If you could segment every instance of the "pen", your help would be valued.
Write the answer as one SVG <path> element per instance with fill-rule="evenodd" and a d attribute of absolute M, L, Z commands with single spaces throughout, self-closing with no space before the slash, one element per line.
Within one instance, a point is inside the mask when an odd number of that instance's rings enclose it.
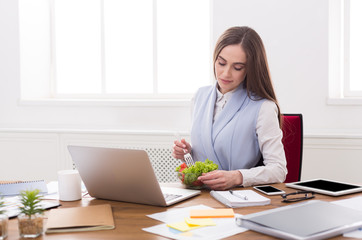
<path fill-rule="evenodd" d="M 237 193 L 232 191 L 233 190 L 229 190 L 230 193 L 235 196 L 244 200 L 248 200 L 247 196 L 243 195 Z"/>

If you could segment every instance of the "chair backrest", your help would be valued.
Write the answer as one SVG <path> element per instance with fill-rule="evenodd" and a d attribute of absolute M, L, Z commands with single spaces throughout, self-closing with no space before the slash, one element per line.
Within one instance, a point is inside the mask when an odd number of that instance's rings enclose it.
<path fill-rule="evenodd" d="M 283 114 L 283 124 L 282 129 L 283 133 L 283 137 L 282 141 L 283 143 L 286 156 L 287 165 L 288 173 L 285 181 L 286 183 L 300 181 L 302 164 L 303 140 L 303 123 L 302 114 Z"/>

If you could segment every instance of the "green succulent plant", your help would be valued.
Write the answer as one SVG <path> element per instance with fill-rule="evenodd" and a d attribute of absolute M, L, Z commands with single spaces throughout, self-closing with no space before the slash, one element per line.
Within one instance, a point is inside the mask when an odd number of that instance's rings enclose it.
<path fill-rule="evenodd" d="M 4 211 L 5 204 L 2 195 L 0 198 L 0 214 L 4 214 L 5 213 L 5 209 Z"/>
<path fill-rule="evenodd" d="M 29 217 L 30 219 L 31 217 L 31 216 L 37 213 L 41 214 L 42 212 L 43 214 L 44 210 L 40 205 L 41 200 L 42 202 L 42 197 L 43 196 L 39 195 L 40 190 L 36 189 L 34 190 L 25 190 L 20 192 L 20 200 L 23 206 L 24 207 L 19 207 L 21 213 L 23 213 Z"/>

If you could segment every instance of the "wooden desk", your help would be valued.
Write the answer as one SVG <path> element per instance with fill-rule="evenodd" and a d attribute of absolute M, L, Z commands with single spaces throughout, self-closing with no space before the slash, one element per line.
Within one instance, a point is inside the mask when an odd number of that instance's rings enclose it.
<path fill-rule="evenodd" d="M 72 233 L 50 234 L 44 234 L 37 239 L 96 239 L 168 239 L 160 236 L 145 232 L 142 228 L 154 226 L 162 223 L 146 216 L 146 215 L 194 205 L 203 204 L 215 208 L 224 208 L 226 207 L 211 197 L 208 190 L 203 190 L 201 195 L 169 207 L 160 207 L 137 204 L 88 198 L 73 202 L 61 202 L 62 206 L 60 208 L 83 206 L 101 204 L 107 203 L 111 204 L 116 228 L 112 230 L 95 231 Z M 283 206 L 289 203 L 281 203 L 281 196 L 269 196 L 271 199 L 271 204 L 266 206 L 260 206 L 240 208 L 235 209 L 235 212 L 243 215 Z M 275 239 L 275 238 L 252 231 L 247 231 L 226 239 Z M 8 240 L 19 239 L 17 218 L 9 220 L 9 233 Z M 316 194 L 314 199 L 329 201 L 333 201 L 358 196 L 362 196 L 362 192 L 339 197 L 331 197 L 324 195 Z M 282 184 L 276 184 L 272 186 L 285 190 L 286 193 L 295 192 L 295 189 L 287 188 Z M 348 239 L 339 236 L 332 239 Z"/>

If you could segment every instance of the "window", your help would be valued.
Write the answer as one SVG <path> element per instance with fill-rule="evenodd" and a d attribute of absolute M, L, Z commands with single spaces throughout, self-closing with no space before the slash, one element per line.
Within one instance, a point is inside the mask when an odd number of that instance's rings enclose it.
<path fill-rule="evenodd" d="M 345 59 L 345 87 L 344 93 L 346 97 L 362 96 L 362 74 L 361 70 L 362 42 L 362 29 L 361 25 L 362 21 L 362 17 L 361 13 L 362 9 L 362 1 L 358 0 L 347 0 L 344 2 L 345 10 L 345 14 L 344 18 L 345 22 L 345 40 L 344 44 Z"/>
<path fill-rule="evenodd" d="M 191 96 L 200 86 L 210 84 L 211 74 L 211 63 L 210 4 L 209 0 L 121 0 L 19 0 L 20 40 L 22 97 L 26 99 L 43 98 L 152 98 L 182 98 Z"/>
<path fill-rule="evenodd" d="M 362 1 L 358 0 L 330 0 L 329 19 L 329 51 L 330 55 L 329 70 L 329 103 L 336 104 L 360 105 L 362 96 L 362 73 L 360 70 L 360 57 L 362 54 L 362 47 L 360 43 L 362 42 L 362 31 L 360 25 L 362 21 L 362 16 L 360 13 L 362 9 Z"/>

